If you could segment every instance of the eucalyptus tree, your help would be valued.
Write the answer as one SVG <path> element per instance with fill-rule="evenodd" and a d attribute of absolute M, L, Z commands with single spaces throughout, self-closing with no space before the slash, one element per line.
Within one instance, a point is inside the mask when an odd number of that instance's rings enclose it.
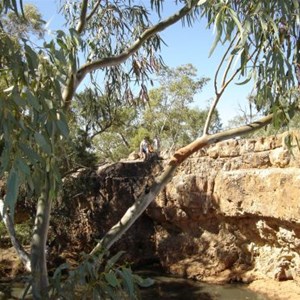
<path fill-rule="evenodd" d="M 192 107 L 195 101 L 195 97 L 202 89 L 208 80 L 207 78 L 198 78 L 196 69 L 193 65 L 189 64 L 173 68 L 163 67 L 158 73 L 152 76 L 152 80 L 156 82 L 156 88 L 149 88 L 149 99 L 145 105 L 135 105 L 140 99 L 132 99 L 130 104 L 118 103 L 115 110 L 110 108 L 112 104 L 109 100 L 107 105 L 103 106 L 101 101 L 96 103 L 99 108 L 88 109 L 92 117 L 104 122 L 97 126 L 98 130 L 94 127 L 90 136 L 92 138 L 99 132 L 103 133 L 95 138 L 93 142 L 97 155 L 103 159 L 116 161 L 127 156 L 132 152 L 137 150 L 142 139 L 146 136 L 152 138 L 156 135 L 160 137 L 164 151 L 171 151 L 184 145 L 189 143 L 201 135 L 205 121 L 207 110 Z M 91 118 L 86 115 L 86 109 L 81 113 L 76 113 L 83 120 L 81 124 L 90 124 L 95 127 L 98 122 L 91 122 Z M 221 126 L 217 111 L 216 110 L 212 124 L 215 131 Z M 86 107 L 90 102 L 84 100 L 84 98 L 79 96 L 80 102 L 85 104 L 81 107 Z M 103 119 L 107 115 L 107 122 Z M 101 113 L 102 108 L 106 111 Z"/>
<path fill-rule="evenodd" d="M 207 111 L 192 107 L 195 101 L 195 97 L 202 89 L 209 79 L 204 77 L 198 78 L 196 69 L 191 63 L 174 68 L 164 68 L 158 73 L 157 80 L 157 87 L 151 90 L 149 94 L 149 104 L 141 111 L 141 124 L 150 132 L 152 136 L 159 135 L 164 144 L 164 148 L 178 148 L 191 142 L 201 135 L 205 122 L 205 118 Z M 211 127 L 221 125 L 216 111 Z"/>
<path fill-rule="evenodd" d="M 122 99 L 112 99 L 107 95 L 99 95 L 97 91 L 88 88 L 76 95 L 72 109 L 72 115 L 74 119 L 74 126 L 80 131 L 81 141 L 89 145 L 91 152 L 97 153 L 97 157 L 101 162 L 110 161 L 115 161 L 128 155 L 130 151 L 130 135 L 134 130 L 134 123 L 137 113 L 136 114 L 137 107 L 132 103 L 133 99 L 126 99 L 129 101 L 122 101 Z"/>
<path fill-rule="evenodd" d="M 196 151 L 210 144 L 258 129 L 275 120 L 289 119 L 298 106 L 297 97 L 290 91 L 298 89 L 299 73 L 299 0 L 260 1 L 218 0 L 177 0 L 178 12 L 165 19 L 161 18 L 162 7 L 170 1 L 150 0 L 150 10 L 159 16 L 159 22 L 153 25 L 149 18 L 148 9 L 138 1 L 114 0 L 105 1 L 95 0 L 68 0 L 63 2 L 62 11 L 66 18 L 68 30 L 58 30 L 53 38 L 38 47 L 33 45 L 26 36 L 19 41 L 20 47 L 15 47 L 15 40 L 1 23 L 0 30 L 0 60 L 2 90 L 0 101 L 0 131 L 2 144 L 0 177 L 6 181 L 7 190 L 3 203 L 2 215 L 7 224 L 11 223 L 20 185 L 26 185 L 37 202 L 29 265 L 32 273 L 32 289 L 34 299 L 47 298 L 48 279 L 45 250 L 52 201 L 57 197 L 61 186 L 60 164 L 63 145 L 69 135 L 68 120 L 78 88 L 90 77 L 90 85 L 95 88 L 99 71 L 103 79 L 101 86 L 103 94 L 113 101 L 131 101 L 133 92 L 130 84 L 133 80 L 140 86 L 139 103 L 148 102 L 146 83 L 151 72 L 157 69 L 161 62 L 159 54 L 161 40 L 158 33 L 181 20 L 191 26 L 200 18 L 205 18 L 210 26 L 215 26 L 216 37 L 211 50 L 221 43 L 225 49 L 214 79 L 215 97 L 208 113 L 201 137 L 175 152 L 161 176 L 157 177 L 152 187 L 140 197 L 119 222 L 104 236 L 91 253 L 97 255 L 102 248 L 108 249 L 128 229 L 171 179 L 179 164 Z M 256 90 L 256 106 L 266 115 L 254 123 L 233 129 L 214 133 L 210 133 L 210 127 L 216 107 L 228 85 L 237 77 L 254 82 Z M 24 16 L 22 8 L 18 11 L 16 0 L 3 0 L 0 5 L 1 19 L 13 11 L 21 20 Z"/>
<path fill-rule="evenodd" d="M 2 23 L 0 30 L 1 74 L 4 84 L 1 100 L 1 138 L 3 142 L 3 149 L 1 155 L 1 178 L 7 182 L 7 189 L 1 209 L 4 221 L 8 226 L 13 223 L 14 208 L 18 197 L 18 192 L 21 185 L 26 185 L 37 204 L 30 256 L 19 246 L 24 262 L 32 274 L 32 292 L 35 299 L 47 298 L 47 289 L 49 285 L 46 258 L 46 243 L 52 202 L 58 195 L 61 185 L 61 153 L 64 153 L 64 142 L 69 137 L 68 119 L 72 109 L 73 99 L 80 84 L 90 74 L 90 84 L 96 89 L 97 70 L 100 70 L 103 78 L 102 93 L 112 101 L 131 101 L 132 95 L 130 84 L 133 79 L 140 86 L 139 99 L 143 102 L 147 101 L 147 91 L 145 83 L 149 73 L 155 70 L 160 64 L 159 50 L 161 41 L 158 33 L 186 16 L 195 5 L 186 4 L 173 16 L 156 24 L 152 25 L 146 8 L 131 1 L 120 0 L 108 1 L 85 0 L 81 1 L 64 1 L 62 11 L 66 18 L 68 30 L 58 30 L 54 38 L 46 41 L 41 45 L 35 45 L 26 36 L 19 40 L 19 47 L 15 47 L 15 39 Z M 11 12 L 15 13 L 25 23 L 26 16 L 23 9 L 18 10 L 15 0 L 4 0 L 0 6 L 1 19 Z M 160 4 L 156 1 L 151 1 L 153 11 L 159 13 Z"/>

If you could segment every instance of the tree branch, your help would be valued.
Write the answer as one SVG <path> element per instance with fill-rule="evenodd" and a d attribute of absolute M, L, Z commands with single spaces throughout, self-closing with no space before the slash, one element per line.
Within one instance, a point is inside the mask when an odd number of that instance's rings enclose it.
<path fill-rule="evenodd" d="M 232 129 L 210 135 L 204 135 L 190 144 L 182 148 L 175 152 L 168 165 L 177 165 L 181 163 L 192 154 L 205 146 L 225 140 L 241 135 L 243 135 L 257 130 L 271 123 L 273 118 L 273 114 L 264 117 L 256 121 L 246 125 Z"/>
<path fill-rule="evenodd" d="M 146 40 L 147 40 L 157 33 L 164 30 L 175 23 L 180 20 L 185 16 L 198 4 L 198 0 L 192 0 L 190 4 L 185 6 L 180 10 L 176 13 L 170 17 L 145 30 L 141 35 L 127 50 L 120 54 L 116 56 L 108 57 L 88 63 L 79 68 L 76 73 L 71 75 L 67 84 L 63 92 L 63 96 L 64 104 L 65 108 L 68 108 L 71 102 L 73 96 L 77 88 L 81 82 L 87 74 L 99 69 L 107 67 L 115 66 L 120 64 L 126 60 L 140 48 Z"/>
<path fill-rule="evenodd" d="M 174 166 L 168 166 L 165 172 L 158 178 L 156 180 L 149 191 L 145 191 L 136 201 L 125 213 L 119 222 L 112 227 L 105 235 L 91 252 L 90 254 L 93 255 L 100 251 L 104 249 L 108 250 L 112 246 L 131 226 L 146 209 L 149 205 L 155 198 L 158 194 L 167 184 L 172 178 L 177 166 L 173 165 Z"/>
<path fill-rule="evenodd" d="M 28 272 L 31 272 L 31 266 L 30 257 L 28 253 L 25 250 L 17 238 L 13 223 L 10 216 L 7 211 L 3 211 L 4 207 L 4 202 L 1 198 L 0 201 L 0 214 L 9 234 L 11 241 L 11 242 L 23 264 L 25 268 Z"/>
<path fill-rule="evenodd" d="M 81 11 L 80 16 L 79 22 L 78 23 L 76 27 L 76 31 L 80 34 L 83 30 L 85 26 L 87 18 L 86 20 L 86 18 L 88 2 L 88 0 L 83 0 L 82 3 Z"/>
<path fill-rule="evenodd" d="M 230 44 L 224 54 L 219 64 L 216 72 L 214 78 L 214 83 L 215 93 L 217 94 L 218 92 L 217 81 L 219 74 L 219 73 L 224 62 L 229 52 L 233 45 L 236 38 L 237 38 L 237 33 L 236 35 L 230 43 Z"/>
<path fill-rule="evenodd" d="M 101 0 L 98 0 L 98 1 L 94 6 L 92 10 L 86 18 L 86 21 L 89 21 L 92 17 L 98 8 L 100 4 Z"/>
<path fill-rule="evenodd" d="M 204 134 L 208 134 L 209 132 L 209 126 L 211 122 L 213 114 L 218 103 L 224 91 L 227 87 L 241 70 L 244 66 L 240 66 L 232 75 L 227 81 L 225 81 L 232 63 L 232 61 L 233 57 L 232 56 L 224 72 L 221 89 L 219 91 L 215 85 L 216 93 L 216 95 L 214 100 L 209 110 L 207 118 L 205 124 L 203 132 Z M 248 63 L 253 57 L 257 51 L 258 50 L 254 50 L 250 57 L 247 60 Z M 215 78 L 215 82 L 216 84 L 216 80 Z"/>

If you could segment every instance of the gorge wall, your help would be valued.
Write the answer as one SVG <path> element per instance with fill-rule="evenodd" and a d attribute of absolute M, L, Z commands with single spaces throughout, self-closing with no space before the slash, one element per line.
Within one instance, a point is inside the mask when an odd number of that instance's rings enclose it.
<path fill-rule="evenodd" d="M 181 165 L 176 175 L 166 189 L 151 206 L 147 212 L 155 222 L 155 248 L 164 267 L 172 273 L 204 281 L 217 282 L 240 281 L 247 282 L 260 278 L 268 277 L 280 280 L 297 279 L 300 273 L 300 167 L 300 158 L 298 146 L 299 134 L 293 132 L 290 139 L 292 147 L 288 149 L 284 141 L 289 139 L 287 134 L 264 138 L 231 140 L 214 145 L 194 155 Z"/>
<path fill-rule="evenodd" d="M 292 133 L 292 148 L 288 150 L 283 141 L 287 138 L 286 134 L 264 138 L 231 140 L 203 149 L 188 159 L 180 166 L 173 179 L 147 210 L 113 248 L 112 253 L 121 250 L 127 251 L 124 259 L 139 264 L 159 261 L 166 270 L 174 274 L 209 282 L 251 281 L 259 278 L 298 279 L 300 274 L 300 156 L 297 142 L 300 138 L 298 133 Z M 64 190 L 61 200 L 54 204 L 50 227 L 49 244 L 49 260 L 54 266 L 66 260 L 77 260 L 81 251 L 89 252 L 95 245 L 95 239 L 100 239 L 107 230 L 119 220 L 126 210 L 151 183 L 155 175 L 160 173 L 163 167 L 164 161 L 154 160 L 146 162 L 134 160 L 125 161 L 88 170 L 80 170 L 67 178 L 64 182 Z"/>

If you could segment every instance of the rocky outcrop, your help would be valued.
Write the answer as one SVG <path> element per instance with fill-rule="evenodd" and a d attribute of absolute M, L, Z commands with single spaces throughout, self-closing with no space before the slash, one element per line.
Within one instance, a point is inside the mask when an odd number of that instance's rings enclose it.
<path fill-rule="evenodd" d="M 184 162 L 179 168 L 172 181 L 150 206 L 120 241 L 114 246 L 112 251 L 126 250 L 125 260 L 137 263 L 144 263 L 157 259 L 171 273 L 203 281 L 218 282 L 240 281 L 247 282 L 260 278 L 269 278 L 282 280 L 299 278 L 300 252 L 300 158 L 298 146 L 300 138 L 298 133 L 292 133 L 290 139 L 287 134 L 264 138 L 231 140 L 203 149 Z M 132 205 L 142 191 L 152 183 L 154 176 L 162 171 L 162 162 L 156 159 L 147 162 L 139 161 L 125 161 L 88 170 L 80 170 L 65 179 L 62 199 L 55 204 L 51 218 L 49 241 L 49 260 L 55 267 L 59 262 L 55 259 L 59 253 L 61 261 L 73 258 L 77 260 L 81 251 L 89 252 L 95 244 L 95 239 L 100 239 L 108 229 L 118 221 L 130 205 Z"/>
<path fill-rule="evenodd" d="M 286 134 L 264 138 L 231 140 L 217 144 L 196 154 L 183 163 L 172 181 L 147 211 L 155 222 L 155 233 L 156 249 L 162 264 L 172 273 L 205 281 L 242 281 L 247 282 L 257 278 L 268 277 L 280 280 L 298 278 L 300 262 L 300 158 L 298 146 L 299 134 L 293 132 L 290 137 Z M 287 147 L 285 141 L 289 142 Z"/>
<path fill-rule="evenodd" d="M 94 169 L 83 169 L 73 174 L 64 180 L 63 194 L 60 200 L 54 206 L 51 218 L 49 237 L 49 253 L 50 257 L 49 262 L 57 265 L 56 256 L 60 256 L 60 261 L 74 259 L 78 261 L 80 253 L 83 251 L 87 253 L 91 251 L 95 245 L 95 241 L 101 239 L 106 232 L 114 225 L 118 222 L 127 209 L 131 206 L 142 191 L 151 184 L 154 174 L 160 171 L 161 167 L 158 160 L 149 161 L 145 162 L 140 160 L 138 161 L 130 161 L 107 165 L 100 166 Z M 123 238 L 121 238 L 113 248 L 111 254 L 113 254 L 121 250 L 127 251 L 122 257 L 125 261 L 137 263 L 146 263 L 156 258 L 155 253 L 154 244 L 152 238 L 154 231 L 153 221 L 145 213 L 134 224 Z"/>

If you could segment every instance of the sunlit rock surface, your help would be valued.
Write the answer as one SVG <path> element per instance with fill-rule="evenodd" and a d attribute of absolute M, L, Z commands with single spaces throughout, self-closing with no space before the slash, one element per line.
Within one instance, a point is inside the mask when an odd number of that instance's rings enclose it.
<path fill-rule="evenodd" d="M 156 249 L 162 263 L 170 272 L 205 281 L 250 281 L 254 279 L 267 277 L 280 280 L 297 279 L 299 275 L 300 257 L 300 157 L 297 145 L 298 134 L 293 132 L 291 136 L 292 148 L 286 147 L 287 134 L 264 138 L 231 140 L 217 144 L 196 154 L 183 163 L 173 180 L 147 212 L 156 221 L 155 232 Z"/>

